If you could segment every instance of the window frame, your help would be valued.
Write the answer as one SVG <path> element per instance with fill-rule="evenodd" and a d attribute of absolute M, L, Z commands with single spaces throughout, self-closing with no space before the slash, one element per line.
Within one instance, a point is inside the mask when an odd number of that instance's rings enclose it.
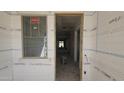
<path fill-rule="evenodd" d="M 48 59 L 48 15 L 22 15 L 21 18 L 21 26 L 22 30 L 21 33 L 21 37 L 22 39 L 21 38 L 22 44 L 21 43 L 22 46 L 22 58 L 25 59 Z M 45 57 L 25 57 L 24 54 L 24 36 L 23 23 L 23 17 L 27 17 L 25 16 L 30 17 L 34 17 L 32 16 L 41 17 L 46 17 L 46 30 L 47 44 L 47 56 Z"/>

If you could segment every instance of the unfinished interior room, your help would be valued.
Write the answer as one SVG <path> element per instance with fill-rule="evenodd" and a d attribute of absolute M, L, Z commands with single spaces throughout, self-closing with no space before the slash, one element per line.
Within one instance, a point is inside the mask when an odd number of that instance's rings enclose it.
<path fill-rule="evenodd" d="M 0 81 L 123 81 L 124 79 L 124 12 L 104 11 L 0 11 Z"/>
<path fill-rule="evenodd" d="M 80 67 L 79 69 L 80 65 L 80 36 L 81 30 L 80 31 L 81 26 L 80 28 L 81 21 L 81 17 L 84 15 L 78 14 L 60 14 L 56 15 L 56 80 L 61 80 L 65 81 L 65 80 L 69 81 L 76 80 L 76 81 L 80 80 Z"/>

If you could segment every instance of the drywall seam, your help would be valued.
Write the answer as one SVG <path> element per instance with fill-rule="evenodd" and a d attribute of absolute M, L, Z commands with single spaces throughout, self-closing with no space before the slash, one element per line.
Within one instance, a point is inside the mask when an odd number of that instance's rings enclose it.
<path fill-rule="evenodd" d="M 4 52 L 16 50 L 17 51 L 22 49 L 2 49 L 4 50 L 0 50 L 0 52 Z"/>
<path fill-rule="evenodd" d="M 110 52 L 106 52 L 101 50 L 89 49 L 84 49 L 84 51 L 88 51 L 86 50 L 91 51 L 92 51 L 104 54 L 110 55 L 121 58 L 124 58 L 124 55 L 114 53 Z"/>
<path fill-rule="evenodd" d="M 116 81 L 116 79 L 110 75 L 99 68 L 95 66 L 94 67 L 95 69 L 103 74 L 105 75 L 103 76 L 105 76 L 115 81 Z"/>
<path fill-rule="evenodd" d="M 5 67 L 1 67 L 0 70 L 3 70 L 8 68 L 8 66 L 3 66 Z"/>
<path fill-rule="evenodd" d="M 21 31 L 21 29 L 19 28 L 14 29 L 12 28 L 8 28 L 0 25 L 0 29 L 2 30 L 9 31 Z"/>
<path fill-rule="evenodd" d="M 4 11 L 4 13 L 6 13 L 8 15 L 19 15 L 17 11 L 13 11 L 15 12 L 13 14 L 12 11 Z"/>
<path fill-rule="evenodd" d="M 12 31 L 21 31 L 23 29 L 17 28 L 15 29 L 9 29 Z"/>
<path fill-rule="evenodd" d="M 85 14 L 84 16 L 92 16 L 98 11 L 94 11 L 93 13 L 89 15 L 87 14 L 88 15 Z"/>
<path fill-rule="evenodd" d="M 96 31 L 97 30 L 97 26 L 89 30 L 85 29 L 82 31 L 89 32 Z"/>
<path fill-rule="evenodd" d="M 0 29 L 4 30 L 8 30 L 7 29 L 6 27 L 0 26 Z"/>

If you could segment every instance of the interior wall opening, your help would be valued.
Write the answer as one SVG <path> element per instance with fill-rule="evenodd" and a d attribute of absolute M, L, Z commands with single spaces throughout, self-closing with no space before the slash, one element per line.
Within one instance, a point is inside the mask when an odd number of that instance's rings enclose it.
<path fill-rule="evenodd" d="M 79 81 L 80 79 L 80 68 L 79 70 L 80 64 L 80 32 L 81 16 L 79 15 L 56 15 L 56 80 L 61 81 Z"/>

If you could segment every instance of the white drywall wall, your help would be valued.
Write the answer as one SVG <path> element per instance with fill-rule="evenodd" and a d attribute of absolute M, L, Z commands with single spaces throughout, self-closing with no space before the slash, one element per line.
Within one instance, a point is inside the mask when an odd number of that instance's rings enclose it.
<path fill-rule="evenodd" d="M 86 74 L 84 80 L 124 80 L 124 70 L 123 68 L 124 64 L 123 60 L 124 62 L 124 31 L 123 33 L 124 28 L 123 23 L 124 25 L 124 12 L 97 12 L 96 14 L 96 18 L 93 18 L 93 16 L 87 20 L 90 20 L 86 22 L 85 21 L 85 26 L 86 24 L 89 30 L 90 28 L 90 24 L 94 25 L 97 24 L 97 30 L 95 31 L 88 32 L 84 32 L 84 43 L 85 51 L 84 51 L 87 55 L 89 62 L 93 65 L 83 67 L 87 69 L 88 69 L 89 73 Z M 93 19 L 97 21 L 93 21 Z M 97 73 L 101 73 L 101 75 L 99 74 Z M 96 23 L 94 24 L 93 22 L 94 22 Z M 94 15 L 95 17 L 95 14 Z M 89 21 L 89 24 L 88 23 Z"/>
<path fill-rule="evenodd" d="M 97 24 L 97 12 L 95 12 L 91 15 L 85 15 L 84 18 L 84 26 L 83 41 L 83 73 L 82 71 L 83 75 L 83 80 L 93 80 L 93 78 L 92 78 L 94 74 L 94 72 L 100 73 L 96 71 L 95 70 L 93 64 L 94 64 L 96 53 L 91 51 L 88 51 L 88 49 L 96 49 L 96 38 Z M 87 74 L 84 74 L 84 70 L 86 73 Z"/>
<path fill-rule="evenodd" d="M 12 15 L 12 20 L 13 36 L 13 45 L 14 49 L 13 51 L 13 55 L 14 69 L 13 67 L 14 75 L 14 80 L 54 80 L 55 78 L 55 31 L 54 26 L 55 28 L 54 23 L 54 15 L 50 14 L 48 14 L 47 17 L 47 28 L 48 42 L 47 40 L 48 44 L 48 58 L 46 59 L 40 59 L 42 58 L 36 59 L 30 58 L 26 59 L 22 57 L 22 44 L 21 27 L 21 16 L 19 15 Z"/>
<path fill-rule="evenodd" d="M 124 12 L 98 12 L 98 24 L 99 22 L 98 27 L 99 25 L 97 39 L 98 39 L 97 44 L 97 51 L 98 49 L 97 57 L 98 59 L 97 64 L 101 69 L 107 73 L 113 78 L 116 80 L 124 80 L 124 70 L 123 65 L 124 67 L 124 61 L 123 63 L 124 59 L 124 30 L 123 32 L 124 28 Z"/>
<path fill-rule="evenodd" d="M 0 80 L 12 80 L 12 74 L 13 76 L 12 71 L 12 53 L 13 47 L 12 49 L 11 35 L 12 33 L 10 25 L 11 23 L 11 19 L 10 15 L 6 14 L 6 13 L 1 11 L 0 14 Z"/>

